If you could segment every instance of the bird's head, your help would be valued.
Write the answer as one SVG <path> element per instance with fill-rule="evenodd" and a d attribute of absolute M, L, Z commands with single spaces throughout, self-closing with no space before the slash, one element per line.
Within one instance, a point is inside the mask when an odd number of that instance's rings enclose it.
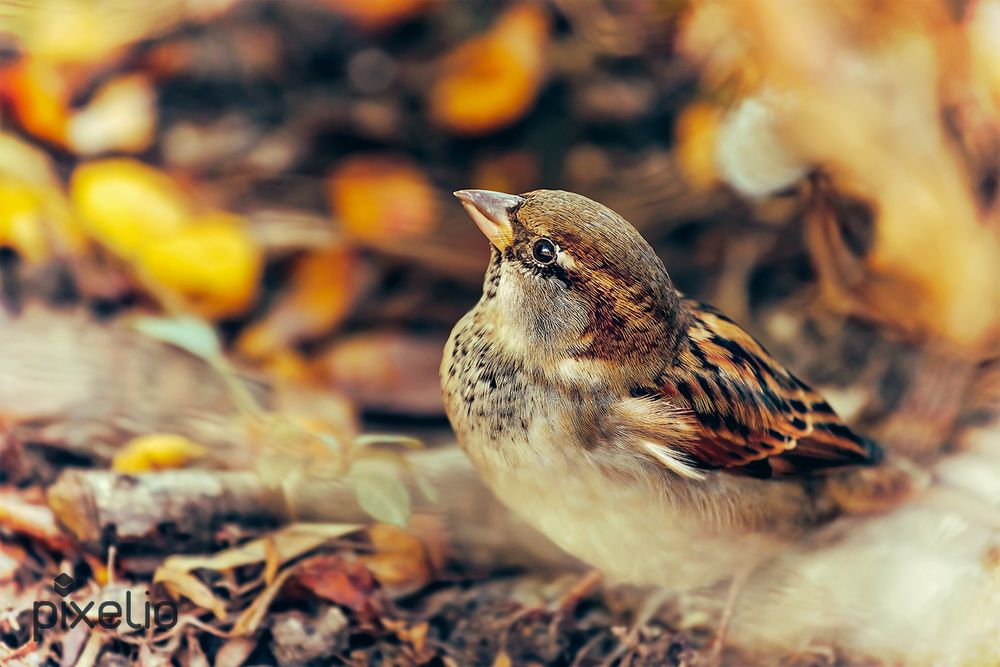
<path fill-rule="evenodd" d="M 646 371 L 661 365 L 673 352 L 686 323 L 682 302 L 659 258 L 634 227 L 614 211 L 581 195 L 562 191 L 538 190 L 518 196 L 485 190 L 464 190 L 454 193 L 494 247 L 480 306 L 506 350 L 570 376 L 595 371 L 594 364 L 608 368 L 597 372 L 602 376 L 620 376 L 622 381 L 637 382 Z"/>

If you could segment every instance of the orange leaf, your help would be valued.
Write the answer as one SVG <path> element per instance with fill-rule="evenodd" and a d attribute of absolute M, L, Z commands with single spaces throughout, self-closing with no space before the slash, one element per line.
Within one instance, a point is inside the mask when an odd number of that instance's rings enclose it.
<path fill-rule="evenodd" d="M 437 208 L 434 189 L 421 171 L 403 157 L 365 155 L 347 159 L 336 167 L 329 180 L 329 193 L 332 210 L 347 233 L 357 240 L 373 243 L 403 240 L 407 237 L 428 235 L 436 222 Z"/>
<path fill-rule="evenodd" d="M 683 110 L 676 122 L 677 154 L 679 164 L 691 184 L 700 187 L 706 187 L 712 184 L 718 176 L 715 160 L 717 138 L 721 116 L 720 110 L 707 103 L 697 102 L 690 105 Z"/>
<path fill-rule="evenodd" d="M 14 114 L 23 128 L 29 133 L 41 139 L 64 146 L 69 116 L 68 106 L 70 93 L 68 85 L 60 73 L 52 66 L 27 58 L 0 72 L 0 95 L 10 102 Z"/>
<path fill-rule="evenodd" d="M 361 556 L 360 559 L 383 586 L 401 593 L 410 592 L 425 585 L 431 579 L 431 570 L 422 542 L 411 534 L 387 524 L 375 524 L 367 531 L 375 549 L 375 554 Z"/>
<path fill-rule="evenodd" d="M 506 126 L 521 118 L 534 102 L 542 82 L 545 68 L 545 56 L 549 40 L 549 21 L 545 10 L 535 4 L 524 4 L 511 7 L 503 12 L 489 31 L 466 42 L 446 57 L 442 75 L 434 84 L 430 92 L 430 116 L 435 123 L 459 134 L 483 134 Z"/>
<path fill-rule="evenodd" d="M 382 29 L 396 24 L 414 15 L 426 5 L 426 0 L 365 0 L 361 2 L 354 0 L 324 0 L 325 5 L 354 23 L 366 29 Z"/>
<path fill-rule="evenodd" d="M 298 261 L 278 305 L 269 312 L 266 318 L 247 329 L 238 342 L 238 349 L 247 356 L 253 358 L 269 357 L 297 342 L 328 332 L 348 313 L 355 294 L 354 284 L 355 265 L 352 253 L 344 247 L 335 247 L 307 254 Z"/>

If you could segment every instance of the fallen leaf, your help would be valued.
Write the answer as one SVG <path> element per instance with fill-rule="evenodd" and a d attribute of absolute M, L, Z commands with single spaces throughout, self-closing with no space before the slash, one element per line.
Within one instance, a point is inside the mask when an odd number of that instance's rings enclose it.
<path fill-rule="evenodd" d="M 45 151 L 21 137 L 5 132 L 0 131 L 0 173 L 9 176 L 38 187 L 53 187 L 61 184 L 50 157 Z"/>
<path fill-rule="evenodd" d="M 268 582 L 265 588 L 241 614 L 231 630 L 231 634 L 235 636 L 248 635 L 255 633 L 275 597 L 290 576 L 294 573 L 294 569 L 287 569 L 278 574 L 272 581 Z"/>
<path fill-rule="evenodd" d="M 102 587 L 108 585 L 112 578 L 109 566 L 109 560 L 106 558 L 99 558 L 95 555 L 91 553 L 83 553 L 82 557 L 91 569 L 91 577 L 96 584 Z"/>
<path fill-rule="evenodd" d="M 154 649 L 150 643 L 141 643 L 139 647 L 137 659 L 135 662 L 136 667 L 172 667 L 172 661 L 170 656 Z"/>
<path fill-rule="evenodd" d="M 67 67 L 99 64 L 120 54 L 125 46 L 155 32 L 166 30 L 185 16 L 179 5 L 166 12 L 163 5 L 158 4 L 130 6 L 126 12 L 113 2 L 78 2 L 74 0 L 47 0 L 44 5 L 30 5 L 5 15 L 5 20 L 13 20 L 13 31 L 21 40 L 21 48 L 33 58 L 43 62 Z"/>
<path fill-rule="evenodd" d="M 70 183 L 70 198 L 86 232 L 95 240 L 123 259 L 133 260 L 146 248 L 178 233 L 188 224 L 191 214 L 186 198 L 170 177 L 154 168 L 132 159 L 110 159 L 83 164 L 74 171 Z"/>
<path fill-rule="evenodd" d="M 994 108 L 964 114 L 961 109 L 988 99 L 976 28 L 960 30 L 944 4 L 928 3 L 916 12 L 912 3 L 889 3 L 867 12 L 850 3 L 760 1 L 691 4 L 679 40 L 681 50 L 702 64 L 707 82 L 739 92 L 743 99 L 734 106 L 720 132 L 721 170 L 733 186 L 755 195 L 784 188 L 809 171 L 818 174 L 809 184 L 819 189 L 806 210 L 808 247 L 819 276 L 820 294 L 831 309 L 883 323 L 917 341 L 939 341 L 970 357 L 989 356 L 997 347 L 1000 325 L 996 309 L 982 306 L 1000 302 L 1000 252 L 994 223 L 980 202 L 979 174 L 971 174 L 960 140 L 970 116 L 995 117 Z M 848 227 L 861 201 L 867 239 L 861 248 L 855 233 L 849 243 L 840 230 Z M 987 9 L 986 30 L 994 24 Z M 830 63 L 849 63 L 855 66 L 831 67 Z"/>
<path fill-rule="evenodd" d="M 265 552 L 263 577 L 265 584 L 270 585 L 276 580 L 278 571 L 282 563 L 281 556 L 273 539 L 269 539 L 264 541 Z"/>
<path fill-rule="evenodd" d="M 222 551 L 210 556 L 200 556 L 178 555 L 168 557 L 161 566 L 180 571 L 190 571 L 196 569 L 206 569 L 220 571 L 262 562 L 267 558 L 268 552 L 272 544 L 275 557 L 283 564 L 333 539 L 345 536 L 362 528 L 359 524 L 294 523 L 262 537 L 250 541 L 242 545 Z"/>
<path fill-rule="evenodd" d="M 183 595 L 199 606 L 211 610 L 220 620 L 226 616 L 226 604 L 213 594 L 209 588 L 191 573 L 198 569 L 225 571 L 250 564 L 265 563 L 270 559 L 283 564 L 331 540 L 358 530 L 360 526 L 352 524 L 319 524 L 297 523 L 285 527 L 268 535 L 210 556 L 173 555 L 168 557 L 157 569 L 153 578 L 155 582 L 163 584 L 175 599 Z M 274 580 L 281 578 L 280 573 Z"/>
<path fill-rule="evenodd" d="M 426 585 L 431 580 L 431 568 L 422 541 L 409 533 L 393 526 L 384 524 L 375 524 L 367 530 L 373 545 L 374 553 L 358 556 L 385 589 L 392 595 L 408 594 Z"/>
<path fill-rule="evenodd" d="M 36 58 L 24 58 L 0 71 L 0 98 L 8 101 L 16 118 L 25 131 L 38 138 L 59 145 L 64 145 L 69 117 L 68 105 L 71 92 L 64 76 L 57 68 Z"/>
<path fill-rule="evenodd" d="M 361 155 L 351 157 L 338 164 L 330 175 L 328 191 L 332 210 L 346 233 L 353 239 L 368 243 L 406 242 L 407 237 L 427 236 L 436 225 L 438 208 L 434 190 L 424 173 L 404 157 L 388 155 Z"/>
<path fill-rule="evenodd" d="M 459 134 L 484 134 L 509 125 L 523 116 L 535 101 L 545 73 L 546 57 L 549 41 L 549 22 L 547 13 L 540 4 L 518 4 L 504 10 L 489 31 L 464 43 L 446 57 L 441 68 L 442 73 L 431 88 L 429 98 L 430 115 L 433 122 Z"/>
<path fill-rule="evenodd" d="M 209 610 L 220 620 L 226 618 L 227 610 L 225 602 L 214 594 L 209 587 L 183 567 L 183 563 L 169 562 L 174 557 L 170 557 L 155 572 L 153 581 L 162 584 L 170 596 L 175 599 L 187 598 L 197 606 Z"/>
<path fill-rule="evenodd" d="M 172 434 L 154 434 L 134 438 L 128 442 L 115 455 L 112 462 L 112 470 L 125 473 L 139 473 L 151 471 L 184 467 L 205 457 L 208 451 L 205 447 L 183 436 Z"/>
<path fill-rule="evenodd" d="M 0 182 L 0 246 L 15 250 L 21 258 L 31 263 L 40 263 L 49 257 L 50 251 L 45 224 L 45 211 L 40 192 L 26 183 L 4 178 Z"/>
<path fill-rule="evenodd" d="M 712 185 L 718 178 L 718 170 L 716 166 L 716 155 L 717 139 L 722 113 L 718 108 L 705 102 L 695 102 L 684 109 L 678 117 L 675 128 L 677 161 L 687 179 L 693 186 L 703 188 Z"/>
<path fill-rule="evenodd" d="M 994 108 L 1000 110 L 1000 40 L 996 39 L 1000 31 L 1000 0 L 980 0 L 968 8 L 971 10 L 965 27 L 970 45 L 971 63 L 974 74 L 973 79 L 981 83 L 992 96 Z"/>
<path fill-rule="evenodd" d="M 397 626 L 392 628 L 399 639 L 412 645 L 416 652 L 419 654 L 423 653 L 426 646 L 426 639 L 429 628 L 428 622 L 420 622 L 412 626 L 408 626 L 403 622 L 398 622 Z"/>
<path fill-rule="evenodd" d="M 157 296 L 162 291 L 182 300 L 184 304 L 205 317 L 218 318 L 240 314 L 250 306 L 256 294 L 263 263 L 262 253 L 253 241 L 243 220 L 237 216 L 216 212 L 192 220 L 189 224 L 137 249 L 135 269 L 144 284 Z"/>
<path fill-rule="evenodd" d="M 52 550 L 65 551 L 72 547 L 69 538 L 61 531 L 53 511 L 40 499 L 36 502 L 27 499 L 24 494 L 8 489 L 0 489 L 0 524 L 10 531 L 28 536 L 43 543 Z"/>
<path fill-rule="evenodd" d="M 21 138 L 0 132 L 0 245 L 15 249 L 23 260 L 32 263 L 42 263 L 54 255 L 64 257 L 81 253 L 85 246 L 86 239 L 82 229 L 74 215 L 51 160 L 45 152 Z"/>
<path fill-rule="evenodd" d="M 277 304 L 264 319 L 250 326 L 239 338 L 236 349 L 253 360 L 272 356 L 287 347 L 330 331 L 348 313 L 356 295 L 357 275 L 353 254 L 345 247 L 338 246 L 307 254 L 298 260 L 288 282 L 284 287 Z"/>
<path fill-rule="evenodd" d="M 319 597 L 359 612 L 370 607 L 377 585 L 371 573 L 361 561 L 349 560 L 335 554 L 322 554 L 303 561 L 295 569 L 296 581 Z"/>
<path fill-rule="evenodd" d="M 60 645 L 60 667 L 73 667 L 77 664 L 77 660 L 85 646 L 95 633 L 91 633 L 89 629 L 85 623 L 81 623 L 75 627 L 68 630 L 57 640 Z"/>

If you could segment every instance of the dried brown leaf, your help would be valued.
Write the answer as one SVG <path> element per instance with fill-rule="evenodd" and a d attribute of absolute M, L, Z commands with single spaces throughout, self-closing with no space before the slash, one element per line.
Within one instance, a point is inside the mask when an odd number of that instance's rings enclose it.
<path fill-rule="evenodd" d="M 355 560 L 349 560 L 334 554 L 322 554 L 303 561 L 295 570 L 296 581 L 319 597 L 357 611 L 362 611 L 371 607 L 377 586 L 375 579 L 362 562 Z"/>
<path fill-rule="evenodd" d="M 360 527 L 353 524 L 316 524 L 296 523 L 281 529 L 271 534 L 210 556 L 196 556 L 176 555 L 168 557 L 154 574 L 154 582 L 163 583 L 173 597 L 185 596 L 199 606 L 211 610 L 220 620 L 226 616 L 226 604 L 211 592 L 209 588 L 191 573 L 197 569 L 224 571 L 251 564 L 272 562 L 266 568 L 271 571 L 276 569 L 275 562 L 283 564 L 333 539 L 347 535 Z"/>

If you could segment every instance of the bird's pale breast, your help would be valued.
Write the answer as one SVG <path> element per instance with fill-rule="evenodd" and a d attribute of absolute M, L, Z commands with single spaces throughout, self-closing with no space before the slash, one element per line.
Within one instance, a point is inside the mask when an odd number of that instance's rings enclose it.
<path fill-rule="evenodd" d="M 760 481 L 711 473 L 702 485 L 691 486 L 619 453 L 612 442 L 580 442 L 580 396 L 544 383 L 522 364 L 504 353 L 487 322 L 473 310 L 458 323 L 446 347 L 442 373 L 446 408 L 461 445 L 500 500 L 564 549 L 615 579 L 636 583 L 668 585 L 679 590 L 710 584 L 732 574 L 752 554 L 771 549 L 778 544 L 766 528 L 774 518 L 755 515 L 760 511 L 741 502 L 742 485 L 760 486 Z M 772 483 L 764 487 L 766 493 L 794 493 L 799 488 Z"/>

